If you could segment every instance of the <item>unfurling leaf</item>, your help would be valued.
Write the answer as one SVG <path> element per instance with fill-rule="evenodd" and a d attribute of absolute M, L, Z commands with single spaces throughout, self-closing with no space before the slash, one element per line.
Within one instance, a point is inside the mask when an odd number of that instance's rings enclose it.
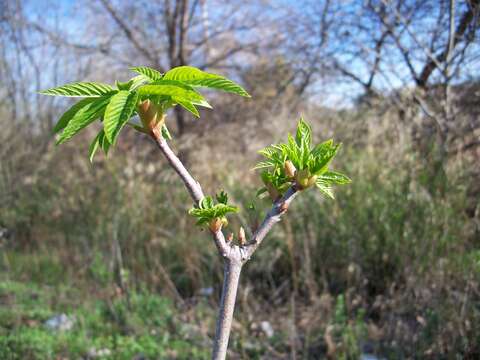
<path fill-rule="evenodd" d="M 226 226 L 228 223 L 226 216 L 229 213 L 237 212 L 238 208 L 234 206 L 229 205 L 225 202 L 221 202 L 218 200 L 226 201 L 228 198 L 224 192 L 224 194 L 220 193 L 220 195 L 217 195 L 217 200 L 219 203 L 216 204 L 211 196 L 206 196 L 200 201 L 199 205 L 189 210 L 189 214 L 197 218 L 197 225 L 209 225 L 210 229 L 215 232 L 219 230 L 222 226 Z"/>
<path fill-rule="evenodd" d="M 273 201 L 278 196 L 284 193 L 288 187 L 295 186 L 299 190 L 304 190 L 316 184 L 320 191 L 330 197 L 334 197 L 331 187 L 332 184 L 346 184 L 351 181 L 347 176 L 333 171 L 328 170 L 330 163 L 340 148 L 340 144 L 335 144 L 330 140 L 311 148 L 312 138 L 312 131 L 310 125 L 301 118 L 298 124 L 295 139 L 290 133 L 286 143 L 277 144 L 271 145 L 258 152 L 267 159 L 258 163 L 254 169 L 267 169 L 260 174 L 265 185 L 265 190 L 261 189 L 258 194 L 262 195 L 265 191 L 268 191 Z"/>
<path fill-rule="evenodd" d="M 350 183 L 351 181 L 352 180 L 345 175 L 338 172 L 332 171 L 326 171 L 325 173 L 320 176 L 321 180 L 322 180 L 331 184 L 337 184 L 341 185 Z"/>
<path fill-rule="evenodd" d="M 219 203 L 222 203 L 226 205 L 228 202 L 228 194 L 224 191 L 222 190 L 220 193 L 216 194 L 216 198 Z"/>
<path fill-rule="evenodd" d="M 330 184 L 326 182 L 320 178 L 318 178 L 316 182 L 316 185 L 319 190 L 324 194 L 331 198 L 332 199 L 334 199 L 334 196 L 333 191 Z"/>

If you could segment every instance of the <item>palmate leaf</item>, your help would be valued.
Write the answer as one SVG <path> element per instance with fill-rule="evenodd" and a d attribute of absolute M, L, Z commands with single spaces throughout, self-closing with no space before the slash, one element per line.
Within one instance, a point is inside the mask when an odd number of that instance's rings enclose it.
<path fill-rule="evenodd" d="M 181 66 L 172 69 L 165 74 L 163 79 L 168 80 L 176 80 L 192 86 L 216 89 L 246 97 L 251 97 L 241 86 L 230 80 L 222 76 L 205 72 L 196 68 L 188 66 Z"/>
<path fill-rule="evenodd" d="M 98 118 L 102 120 L 104 128 L 95 138 L 89 147 L 89 157 L 91 161 L 100 147 L 107 153 L 110 147 L 114 145 L 122 128 L 126 124 L 143 133 L 151 135 L 147 125 L 134 123 L 129 121 L 133 115 L 140 100 L 150 100 L 154 105 L 151 109 L 154 113 L 148 115 L 153 119 L 159 116 L 163 119 L 170 107 L 179 105 L 197 117 L 200 115 L 197 107 L 212 107 L 198 91 L 198 87 L 208 87 L 214 89 L 218 89 L 244 96 L 249 96 L 243 88 L 234 82 L 219 75 L 211 74 L 192 67 L 185 66 L 172 69 L 166 76 L 157 70 L 144 66 L 130 68 L 137 75 L 125 82 L 115 81 L 115 87 L 103 83 L 93 82 L 81 82 L 71 83 L 39 92 L 46 95 L 84 98 L 69 108 L 61 117 L 53 129 L 55 133 L 60 133 L 57 144 L 62 144 Z M 167 128 L 162 125 L 162 134 L 164 138 L 171 138 Z"/>
<path fill-rule="evenodd" d="M 112 96 L 105 110 L 104 121 L 104 127 L 105 135 L 110 144 L 115 144 L 118 135 L 120 131 L 132 115 L 138 102 L 139 96 L 136 92 L 130 92 L 126 90 L 122 90 Z"/>
<path fill-rule="evenodd" d="M 61 144 L 68 140 L 88 125 L 97 119 L 102 116 L 108 103 L 110 100 L 110 96 L 106 96 L 93 101 L 86 104 L 82 107 L 73 115 L 61 134 L 59 140 L 58 138 L 57 144 Z"/>
<path fill-rule="evenodd" d="M 40 91 L 40 94 L 55 96 L 76 97 L 100 97 L 117 92 L 114 88 L 109 85 L 101 83 L 91 82 L 78 82 L 76 83 L 72 83 L 42 91 Z"/>
<path fill-rule="evenodd" d="M 139 66 L 141 67 L 131 67 L 130 70 L 137 73 L 145 76 L 151 80 L 154 81 L 160 80 L 163 76 L 163 74 L 157 70 L 154 69 L 149 67 L 143 66 Z"/>

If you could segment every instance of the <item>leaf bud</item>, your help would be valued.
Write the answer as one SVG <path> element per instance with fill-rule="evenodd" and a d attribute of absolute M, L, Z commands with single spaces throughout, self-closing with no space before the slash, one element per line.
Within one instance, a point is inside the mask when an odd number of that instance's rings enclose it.
<path fill-rule="evenodd" d="M 165 121 L 165 116 L 162 112 L 160 107 L 151 100 L 147 99 L 140 103 L 137 108 L 138 113 L 143 125 L 146 130 L 151 131 L 155 131 L 161 135 L 161 129 Z"/>
<path fill-rule="evenodd" d="M 296 182 L 300 190 L 302 190 L 308 187 L 308 183 L 310 176 L 309 170 L 307 169 L 303 169 L 299 171 L 298 171 L 295 176 Z"/>
<path fill-rule="evenodd" d="M 243 227 L 241 227 L 239 228 L 238 237 L 240 246 L 244 246 L 246 243 L 246 238 L 245 231 Z"/>
<path fill-rule="evenodd" d="M 228 221 L 226 217 L 224 216 L 221 218 L 220 219 L 223 227 L 224 225 L 224 227 L 228 226 Z"/>
<path fill-rule="evenodd" d="M 289 160 L 287 160 L 286 162 L 285 160 L 284 167 L 286 176 L 290 178 L 294 178 L 295 177 L 296 169 L 293 163 Z"/>
<path fill-rule="evenodd" d="M 209 227 L 212 232 L 215 233 L 221 230 L 223 223 L 221 218 L 215 218 L 211 220 L 209 224 Z"/>
<path fill-rule="evenodd" d="M 299 188 L 299 190 L 303 190 L 312 186 L 316 184 L 317 176 L 315 175 L 311 175 L 308 169 L 304 169 L 297 172 L 296 177 L 296 181 L 297 185 Z"/>

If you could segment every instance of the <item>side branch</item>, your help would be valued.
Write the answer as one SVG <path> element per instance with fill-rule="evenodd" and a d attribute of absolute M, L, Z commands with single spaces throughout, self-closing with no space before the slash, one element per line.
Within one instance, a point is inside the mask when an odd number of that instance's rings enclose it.
<path fill-rule="evenodd" d="M 151 136 L 154 140 L 159 148 L 162 152 L 171 166 L 180 177 L 195 203 L 198 205 L 200 201 L 204 198 L 204 194 L 199 182 L 195 180 L 169 146 L 166 140 L 156 131 L 152 131 Z M 224 258 L 229 256 L 231 248 L 227 243 L 223 234 L 220 230 L 212 234 L 213 235 L 217 249 Z"/>
<path fill-rule="evenodd" d="M 286 212 L 290 204 L 297 195 L 298 191 L 293 184 L 287 191 L 280 199 L 275 202 L 271 209 L 267 214 L 264 219 L 262 223 L 253 235 L 250 241 L 246 247 L 246 259 L 250 258 L 256 250 L 273 226 L 273 225 L 281 220 L 281 216 Z"/>
<path fill-rule="evenodd" d="M 275 202 L 260 226 L 249 241 L 247 245 L 241 246 L 229 244 L 226 240 L 222 231 L 212 233 L 218 250 L 222 257 L 243 263 L 249 260 L 275 223 L 279 222 L 282 216 L 298 193 L 296 187 L 292 185 L 280 199 Z M 158 132 L 154 131 L 150 134 L 159 148 L 167 159 L 172 168 L 175 170 L 182 180 L 195 203 L 198 204 L 203 199 L 204 195 L 203 191 L 199 183 L 195 180 L 169 146 L 166 140 Z"/>

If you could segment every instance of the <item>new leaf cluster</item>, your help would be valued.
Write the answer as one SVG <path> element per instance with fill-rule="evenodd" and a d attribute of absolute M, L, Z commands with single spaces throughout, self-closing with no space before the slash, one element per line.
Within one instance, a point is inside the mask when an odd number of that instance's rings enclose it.
<path fill-rule="evenodd" d="M 206 225 L 219 218 L 226 226 L 226 215 L 229 213 L 234 213 L 238 211 L 238 208 L 234 206 L 228 204 L 228 195 L 223 191 L 216 195 L 217 204 L 211 196 L 207 196 L 202 199 L 198 205 L 189 210 L 189 214 L 197 218 L 197 225 Z"/>
<path fill-rule="evenodd" d="M 275 199 L 282 195 L 288 188 L 294 184 L 301 190 L 314 185 L 324 194 L 333 199 L 332 185 L 337 184 L 346 184 L 351 181 L 346 175 L 333 171 L 329 170 L 329 166 L 339 149 L 341 144 L 335 144 L 331 139 L 312 147 L 312 131 L 310 125 L 302 119 L 299 120 L 295 137 L 288 133 L 288 139 L 286 143 L 273 144 L 259 151 L 259 153 L 267 159 L 258 163 L 254 169 L 266 169 L 261 172 L 261 177 L 265 185 L 257 194 L 262 195 L 268 192 Z"/>
<path fill-rule="evenodd" d="M 138 74 L 127 82 L 117 82 L 115 87 L 106 84 L 93 82 L 80 82 L 72 83 L 39 92 L 46 95 L 84 98 L 76 103 L 63 114 L 54 128 L 54 132 L 60 134 L 57 144 L 64 143 L 94 121 L 99 120 L 103 123 L 103 127 L 90 145 L 89 156 L 91 162 L 96 151 L 99 147 L 107 154 L 111 146 L 115 144 L 120 132 L 125 125 L 130 125 L 140 131 L 147 130 L 129 120 L 136 115 L 138 105 L 147 100 L 153 102 L 163 114 L 168 108 L 179 105 L 197 117 L 199 117 L 197 106 L 211 108 L 203 96 L 197 91 L 198 87 L 210 88 L 249 97 L 248 93 L 240 86 L 234 82 L 222 76 L 205 72 L 191 66 L 181 66 L 172 69 L 163 74 L 156 70 L 148 67 L 134 67 L 129 69 Z M 169 136 L 166 127 L 162 127 L 163 136 Z"/>

